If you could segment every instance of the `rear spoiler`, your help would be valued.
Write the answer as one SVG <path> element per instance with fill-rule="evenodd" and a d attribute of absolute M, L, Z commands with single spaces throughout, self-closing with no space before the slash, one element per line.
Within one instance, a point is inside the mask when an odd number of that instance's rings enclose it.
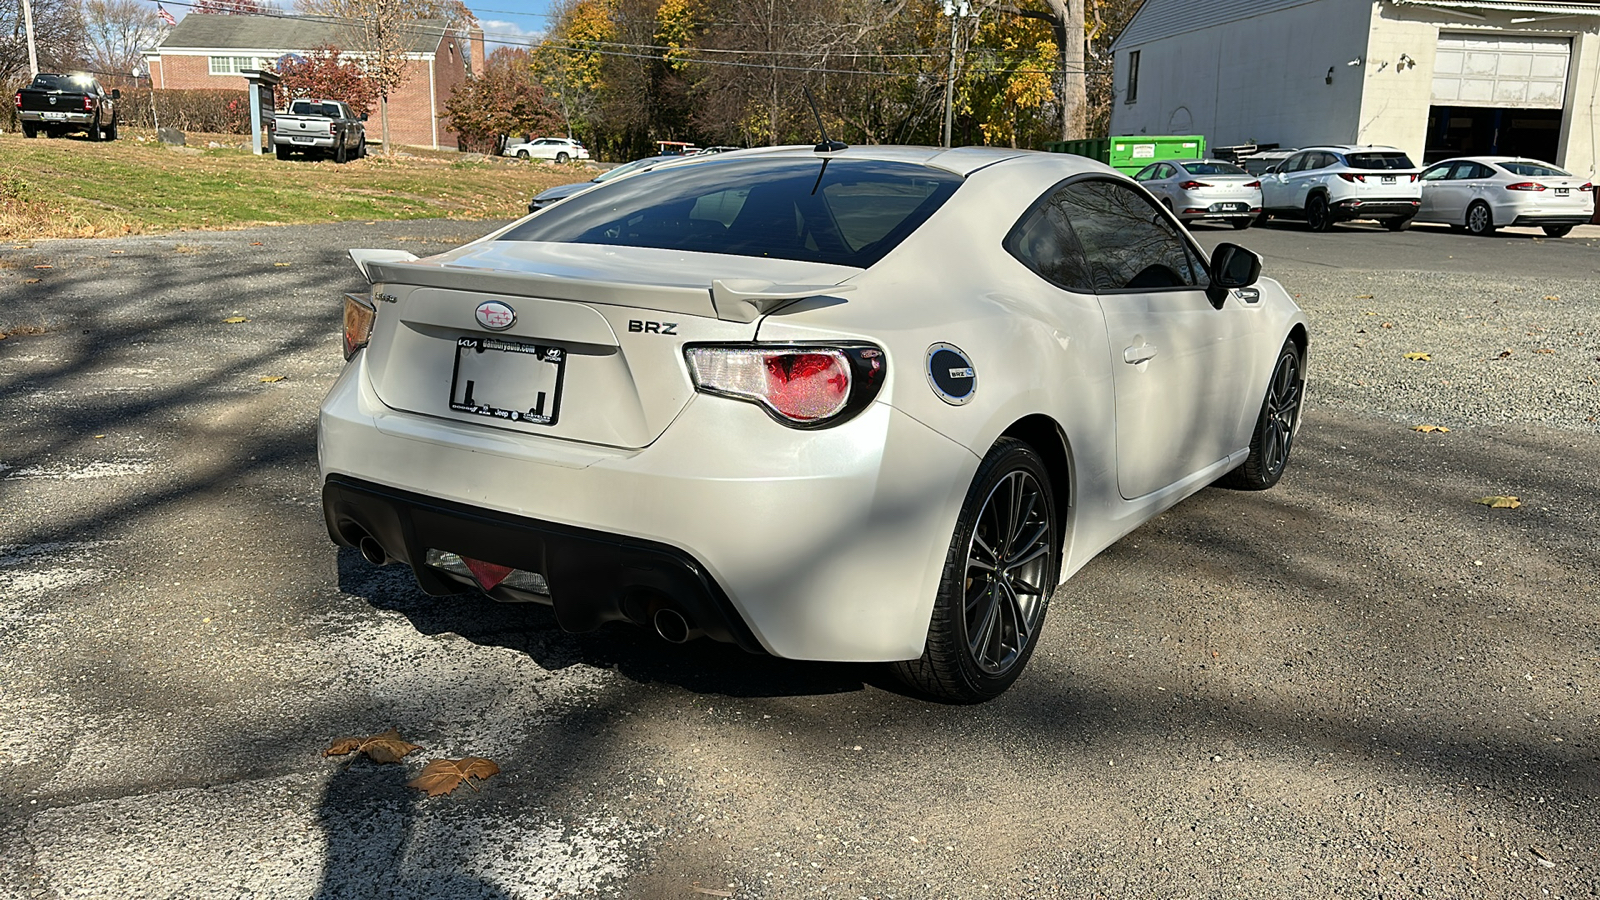
<path fill-rule="evenodd" d="M 651 309 L 749 323 L 789 301 L 820 296 L 831 296 L 855 290 L 854 284 L 783 285 L 756 279 L 713 279 L 709 288 L 599 281 L 548 274 L 454 267 L 423 261 L 405 250 L 352 249 L 349 254 L 370 284 L 393 283 L 496 294 Z"/>

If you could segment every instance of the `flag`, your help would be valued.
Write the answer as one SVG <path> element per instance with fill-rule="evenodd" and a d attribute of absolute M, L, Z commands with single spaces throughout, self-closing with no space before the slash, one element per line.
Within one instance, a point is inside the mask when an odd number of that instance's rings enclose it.
<path fill-rule="evenodd" d="M 168 26 L 175 26 L 178 20 L 158 2 L 158 15 Z"/>

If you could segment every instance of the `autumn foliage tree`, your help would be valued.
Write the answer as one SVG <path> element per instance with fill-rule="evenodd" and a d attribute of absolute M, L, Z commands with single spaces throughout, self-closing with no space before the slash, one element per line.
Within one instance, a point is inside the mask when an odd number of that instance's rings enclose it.
<path fill-rule="evenodd" d="M 562 118 L 534 76 L 529 51 L 507 47 L 498 49 L 486 60 L 485 71 L 479 76 L 455 87 L 445 107 L 451 126 L 468 146 L 498 153 L 503 149 L 505 136 L 517 134 L 536 134 L 561 128 Z"/>
<path fill-rule="evenodd" d="M 356 62 L 343 58 L 339 49 L 330 47 L 315 48 L 304 56 L 291 56 L 280 59 L 277 70 L 282 80 L 277 90 L 287 99 L 302 98 L 332 99 L 345 102 L 358 114 L 369 113 L 377 98 L 376 86 L 365 77 L 362 69 Z"/>

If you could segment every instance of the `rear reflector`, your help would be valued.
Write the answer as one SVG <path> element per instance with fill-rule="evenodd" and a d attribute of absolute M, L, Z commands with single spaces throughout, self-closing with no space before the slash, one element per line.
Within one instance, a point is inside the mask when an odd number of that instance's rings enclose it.
<path fill-rule="evenodd" d="M 429 549 L 425 556 L 425 562 L 428 566 L 472 579 L 485 591 L 490 591 L 499 586 L 547 596 L 550 590 L 544 575 L 464 557 L 451 552 Z"/>

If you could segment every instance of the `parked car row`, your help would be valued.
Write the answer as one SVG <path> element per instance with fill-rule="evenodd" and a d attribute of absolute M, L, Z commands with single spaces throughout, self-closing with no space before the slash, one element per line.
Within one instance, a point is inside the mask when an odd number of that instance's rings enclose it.
<path fill-rule="evenodd" d="M 1562 237 L 1595 215 L 1594 184 L 1546 162 L 1506 156 L 1459 157 L 1420 169 L 1397 147 L 1329 145 L 1294 150 L 1280 149 L 1241 159 L 1238 168 L 1218 160 L 1176 160 L 1152 165 L 1134 176 L 1183 220 L 1227 220 L 1237 228 L 1248 228 L 1235 204 L 1246 199 L 1242 190 L 1255 186 L 1253 220 L 1258 224 L 1273 218 L 1304 220 L 1313 231 L 1326 231 L 1339 221 L 1373 220 L 1396 232 L 1415 222 L 1446 224 L 1475 235 L 1487 235 L 1504 226 L 1537 226 L 1553 237 Z M 1229 204 L 1223 193 L 1240 190 L 1239 200 Z"/>

